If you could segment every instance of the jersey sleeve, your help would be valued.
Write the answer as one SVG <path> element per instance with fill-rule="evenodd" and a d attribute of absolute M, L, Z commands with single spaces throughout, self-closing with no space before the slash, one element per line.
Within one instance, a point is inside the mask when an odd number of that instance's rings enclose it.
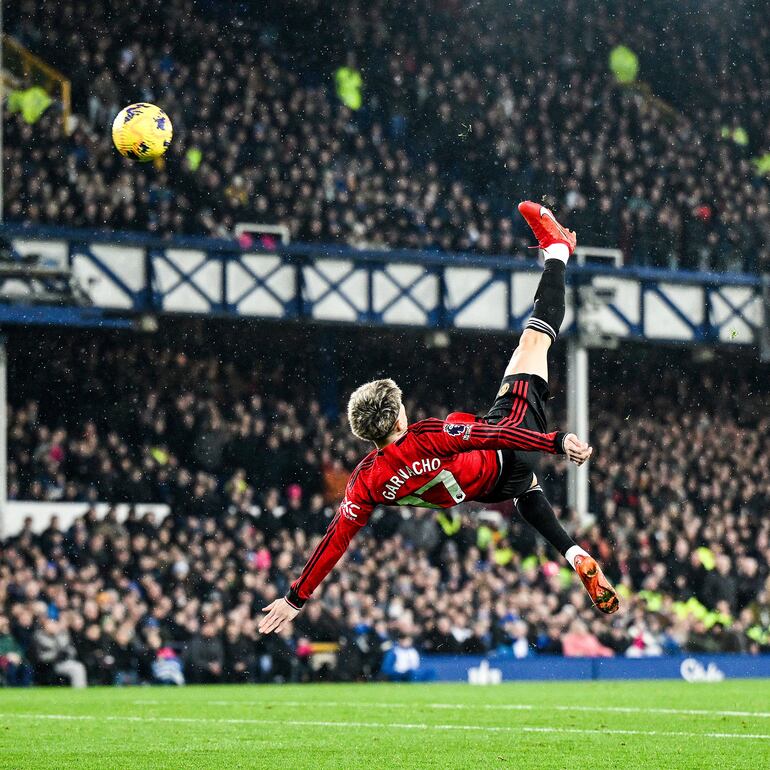
<path fill-rule="evenodd" d="M 563 444 L 566 433 L 562 432 L 541 433 L 536 431 L 515 427 L 503 421 L 494 425 L 481 422 L 447 422 L 436 419 L 428 419 L 417 425 L 415 431 L 422 442 L 427 443 L 436 454 L 443 456 L 480 449 L 490 450 L 507 449 L 516 449 L 524 451 L 534 451 L 553 454 L 560 454 L 564 453 Z"/>
<path fill-rule="evenodd" d="M 323 537 L 311 555 L 297 580 L 291 586 L 285 599 L 294 607 L 301 608 L 317 587 L 335 566 L 347 549 L 352 539 L 367 522 L 375 505 L 356 495 L 355 485 L 349 484 L 344 498 Z"/>

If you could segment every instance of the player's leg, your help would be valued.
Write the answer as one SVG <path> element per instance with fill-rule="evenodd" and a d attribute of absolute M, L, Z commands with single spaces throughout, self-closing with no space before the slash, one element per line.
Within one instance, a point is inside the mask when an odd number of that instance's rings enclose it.
<path fill-rule="evenodd" d="M 564 254 L 565 260 L 547 256 L 542 275 L 535 296 L 533 312 L 526 324 L 518 345 L 505 371 L 505 375 L 524 373 L 538 375 L 548 383 L 548 352 L 560 329 L 565 313 L 565 271 L 568 254 L 567 247 L 560 243 L 549 247 L 550 252 L 556 251 Z"/>
<path fill-rule="evenodd" d="M 526 324 L 518 345 L 505 371 L 505 376 L 516 374 L 538 374 L 547 384 L 548 378 L 547 352 L 558 334 L 565 313 L 565 272 L 567 262 L 576 245 L 576 235 L 560 225 L 548 209 L 530 201 L 519 204 L 519 210 L 533 231 L 545 256 L 543 273 L 535 295 L 533 314 Z"/>
<path fill-rule="evenodd" d="M 619 608 L 619 601 L 616 593 L 610 582 L 606 578 L 595 560 L 573 540 L 559 522 L 552 507 L 535 478 L 532 486 L 515 500 L 516 507 L 523 519 L 538 532 L 557 550 L 561 553 L 579 576 L 596 607 L 601 611 L 608 614 L 614 613 Z"/>
<path fill-rule="evenodd" d="M 548 363 L 547 354 L 552 342 L 546 334 L 525 328 L 504 373 L 504 377 L 516 374 L 532 374 L 540 377 L 548 383 Z"/>

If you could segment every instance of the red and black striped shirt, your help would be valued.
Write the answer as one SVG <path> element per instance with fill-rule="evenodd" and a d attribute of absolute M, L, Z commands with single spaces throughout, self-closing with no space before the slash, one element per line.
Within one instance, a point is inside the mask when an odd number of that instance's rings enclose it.
<path fill-rule="evenodd" d="M 467 500 L 473 500 L 489 494 L 498 480 L 500 465 L 497 449 L 514 449 L 555 454 L 563 452 L 564 433 L 554 432 L 545 434 L 517 427 L 514 419 L 510 418 L 494 425 L 476 421 L 469 414 L 465 422 L 445 421 L 433 418 L 415 423 L 395 442 L 366 456 L 351 474 L 345 496 L 334 518 L 287 596 L 289 603 L 300 607 L 341 558 L 352 538 L 367 522 L 372 511 L 377 505 L 405 505 L 435 508 L 448 508 Z"/>

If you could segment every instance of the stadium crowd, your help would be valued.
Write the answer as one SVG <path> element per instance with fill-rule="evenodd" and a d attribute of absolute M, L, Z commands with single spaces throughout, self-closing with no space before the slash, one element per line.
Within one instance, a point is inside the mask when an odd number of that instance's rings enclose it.
<path fill-rule="evenodd" d="M 580 584 L 507 504 L 488 508 L 476 504 L 445 513 L 408 508 L 377 511 L 347 556 L 286 633 L 261 639 L 254 628 L 264 605 L 285 591 L 331 517 L 348 473 L 365 450 L 338 415 L 343 397 L 361 377 L 387 371 L 403 384 L 412 419 L 470 407 L 483 411 L 495 386 L 488 373 L 509 354 L 505 339 L 453 337 L 448 347 L 426 349 L 419 338 L 385 331 L 379 351 L 372 351 L 363 333 L 281 328 L 228 335 L 223 329 L 177 324 L 158 340 L 21 334 L 14 337 L 10 382 L 25 383 L 10 409 L 9 490 L 15 498 L 55 501 L 164 502 L 171 514 L 98 518 L 92 510 L 64 529 L 55 517 L 42 533 L 28 525 L 4 542 L 0 554 L 0 670 L 7 683 L 45 682 L 99 683 L 305 680 L 330 676 L 355 679 L 376 676 L 394 646 L 426 652 L 528 655 L 651 655 L 687 651 L 770 651 L 770 425 L 751 361 L 690 364 L 697 374 L 684 381 L 675 354 L 646 352 L 645 364 L 659 379 L 652 398 L 637 377 L 639 358 L 633 350 L 604 354 L 592 374 L 593 403 L 609 405 L 592 418 L 591 521 L 581 522 L 564 506 L 562 461 L 546 458 L 541 475 L 563 518 L 621 587 L 625 610 L 609 619 L 593 610 Z M 426 379 L 407 366 L 418 354 L 429 369 L 450 375 Z M 282 365 L 263 365 L 259 349 L 285 349 Z M 559 398 L 555 399 L 552 424 L 563 421 Z M 365 375 L 355 352 L 368 355 Z M 50 377 L 35 377 L 44 361 Z M 316 645 L 332 642 L 337 652 Z"/>
<path fill-rule="evenodd" d="M 564 1 L 549 14 L 535 14 L 524 0 L 508 3 L 503 14 L 492 0 L 471 4 L 435 0 L 419 9 L 405 0 L 290 2 L 243 10 L 240 3 L 120 1 L 97 7 L 73 0 L 55 4 L 22 0 L 9 10 L 8 31 L 72 79 L 77 126 L 68 137 L 54 109 L 30 126 L 17 114 L 5 118 L 5 214 L 8 220 L 95 228 L 138 229 L 161 235 L 188 233 L 230 236 L 236 221 L 285 223 L 295 241 L 523 254 L 529 241 L 511 206 L 522 197 L 544 194 L 587 245 L 622 248 L 627 263 L 695 269 L 766 269 L 770 260 L 770 188 L 763 170 L 751 161 L 770 151 L 770 115 L 764 95 L 770 86 L 767 6 L 747 3 L 730 13 L 711 0 L 708 13 L 700 3 Z M 166 161 L 151 169 L 123 161 L 110 145 L 109 124 L 121 105 L 139 100 L 158 102 L 172 118 L 176 137 Z M 609 51 L 622 42 L 639 53 L 640 76 L 663 101 L 642 87 L 619 87 L 608 67 Z M 335 92 L 334 73 L 345 64 L 362 75 L 361 109 L 344 106 Z"/>

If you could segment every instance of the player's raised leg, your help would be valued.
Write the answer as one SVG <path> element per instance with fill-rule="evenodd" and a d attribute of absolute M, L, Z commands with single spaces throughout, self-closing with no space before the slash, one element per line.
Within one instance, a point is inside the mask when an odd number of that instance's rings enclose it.
<path fill-rule="evenodd" d="M 576 245 L 576 235 L 561 225 L 548 208 L 527 200 L 519 205 L 518 209 L 533 231 L 545 256 L 544 269 L 535 297 L 534 309 L 504 375 L 527 374 L 536 375 L 548 382 L 547 354 L 558 333 L 565 314 L 565 271 L 567 262 Z M 550 503 L 533 475 L 532 486 L 515 500 L 520 515 L 561 553 L 578 574 L 596 607 L 607 614 L 617 611 L 619 604 L 617 594 L 594 559 L 575 542 L 558 521 Z"/>
<path fill-rule="evenodd" d="M 547 352 L 558 334 L 565 313 L 565 273 L 567 262 L 576 245 L 576 235 L 559 223 L 549 209 L 531 201 L 526 201 L 519 204 L 518 208 L 538 240 L 539 247 L 543 250 L 545 258 L 543 274 L 536 292 L 533 312 L 526 324 L 518 345 L 505 371 L 505 375 L 525 373 L 539 375 L 547 384 L 548 380 Z"/>

